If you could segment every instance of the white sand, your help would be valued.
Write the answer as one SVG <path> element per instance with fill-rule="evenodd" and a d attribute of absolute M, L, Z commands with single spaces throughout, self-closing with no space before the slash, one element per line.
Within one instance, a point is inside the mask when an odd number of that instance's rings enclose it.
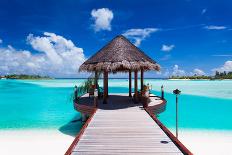
<path fill-rule="evenodd" d="M 74 137 L 67 135 L 61 133 L 61 132 L 54 130 L 30 130 L 8 131 L 1 131 L 0 129 L 0 154 L 3 155 L 48 155 L 46 154 L 55 155 L 63 155 L 71 144 L 74 139 Z"/>
<path fill-rule="evenodd" d="M 210 131 L 202 130 L 185 130 L 179 132 L 179 140 L 193 153 L 199 155 L 225 155 L 232 154 L 232 131 L 214 130 Z"/>
<path fill-rule="evenodd" d="M 74 139 L 74 137 L 69 136 L 61 133 L 61 132 L 54 130 L 21 130 L 17 131 L 0 131 L 0 154 L 3 155 L 32 155 L 30 154 L 37 155 L 43 155 L 47 154 L 54 155 L 63 155 L 70 145 Z M 195 154 L 204 155 L 210 154 L 221 155 L 225 155 L 232 154 L 232 131 L 211 131 L 201 130 L 203 131 L 197 130 L 184 130 L 179 132 L 179 139 L 189 150 Z"/>

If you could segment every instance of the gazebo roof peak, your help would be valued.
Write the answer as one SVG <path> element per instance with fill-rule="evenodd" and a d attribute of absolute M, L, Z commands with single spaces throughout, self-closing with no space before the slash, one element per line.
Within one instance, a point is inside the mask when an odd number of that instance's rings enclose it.
<path fill-rule="evenodd" d="M 153 60 L 148 56 L 141 50 L 133 44 L 125 37 L 122 35 L 118 35 L 91 57 L 81 65 L 79 70 L 82 71 L 103 71 L 105 70 L 111 72 L 134 70 L 138 70 L 142 69 L 147 70 L 159 70 L 160 66 Z"/>

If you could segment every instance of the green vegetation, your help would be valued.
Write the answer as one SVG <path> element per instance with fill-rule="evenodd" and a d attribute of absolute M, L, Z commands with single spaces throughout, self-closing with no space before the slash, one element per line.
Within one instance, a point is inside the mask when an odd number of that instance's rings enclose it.
<path fill-rule="evenodd" d="M 225 72 L 220 72 L 216 71 L 215 76 L 214 75 L 215 79 L 232 79 L 232 72 L 227 72 L 223 71 Z"/>
<path fill-rule="evenodd" d="M 199 76 L 195 75 L 193 76 L 172 76 L 168 79 L 188 79 L 192 80 L 205 79 L 210 79 L 210 80 L 214 78 L 210 76 L 203 76 L 205 75 Z"/>
<path fill-rule="evenodd" d="M 96 77 L 95 76 L 95 74 L 92 74 L 84 81 L 77 87 L 77 95 L 76 97 L 78 98 L 85 94 L 89 91 L 92 90 L 90 91 L 94 92 L 95 87 L 94 89 L 95 78 L 96 78 L 97 81 L 98 81 L 101 76 L 101 74 L 99 71 L 96 75 Z M 71 94 L 71 98 L 74 99 L 75 99 L 75 95 L 74 94 L 75 92 Z M 98 93 L 102 92 L 101 91 L 100 89 L 102 89 L 98 86 L 97 85 Z"/>
<path fill-rule="evenodd" d="M 214 76 L 207 76 L 203 75 L 199 76 L 198 75 L 190 76 L 172 76 L 168 79 L 182 79 L 197 80 L 203 80 L 201 79 L 213 80 L 222 79 L 220 80 L 225 79 L 232 79 L 232 72 L 227 72 L 223 71 L 225 72 L 220 72 L 216 71 Z"/>
<path fill-rule="evenodd" d="M 11 74 L 13 75 L 8 75 L 2 76 L 2 78 L 11 79 L 51 79 L 51 78 L 47 76 L 33 75 L 29 75 L 21 74 L 19 75 L 15 74 Z"/>

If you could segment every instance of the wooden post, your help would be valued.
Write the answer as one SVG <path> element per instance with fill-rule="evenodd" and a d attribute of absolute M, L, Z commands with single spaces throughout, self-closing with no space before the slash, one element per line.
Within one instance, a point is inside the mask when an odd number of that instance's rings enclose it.
<path fill-rule="evenodd" d="M 107 71 L 104 71 L 104 79 L 103 83 L 104 87 L 103 102 L 103 104 L 107 104 Z"/>
<path fill-rule="evenodd" d="M 77 103 L 78 95 L 78 89 L 76 85 L 75 84 L 74 93 L 74 102 Z"/>
<path fill-rule="evenodd" d="M 106 85 L 107 91 L 107 98 L 109 94 L 108 93 L 108 71 L 106 74 L 106 83 L 107 87 Z"/>
<path fill-rule="evenodd" d="M 81 113 L 82 117 L 82 122 L 86 122 L 87 118 L 87 115 L 83 113 Z"/>
<path fill-rule="evenodd" d="M 164 86 L 162 84 L 161 89 L 161 99 L 164 99 Z"/>
<path fill-rule="evenodd" d="M 133 96 L 131 94 L 131 70 L 129 70 L 129 97 Z"/>
<path fill-rule="evenodd" d="M 98 82 L 97 71 L 95 71 L 95 77 L 94 81 L 95 89 L 98 89 Z"/>
<path fill-rule="evenodd" d="M 94 107 L 96 108 L 98 105 L 98 90 L 96 88 L 94 91 Z"/>
<path fill-rule="evenodd" d="M 142 68 L 141 71 L 141 79 L 140 77 L 141 83 L 141 94 L 143 90 L 143 87 L 144 83 L 143 85 L 144 79 L 144 72 Z"/>
<path fill-rule="evenodd" d="M 136 69 L 134 72 L 134 90 L 135 96 L 134 94 L 135 99 L 134 97 L 135 101 L 136 102 L 137 102 L 138 96 L 138 87 L 137 83 L 138 73 L 137 75 L 138 71 Z"/>

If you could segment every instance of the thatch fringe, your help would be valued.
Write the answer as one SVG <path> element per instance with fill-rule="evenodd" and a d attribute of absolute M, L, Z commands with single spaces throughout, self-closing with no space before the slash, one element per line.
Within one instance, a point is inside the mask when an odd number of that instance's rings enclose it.
<path fill-rule="evenodd" d="M 96 70 L 97 71 L 102 71 L 104 70 L 110 72 L 114 72 L 118 71 L 123 72 L 128 72 L 130 70 L 132 71 L 139 70 L 143 69 L 144 71 L 149 70 L 153 70 L 158 71 L 160 70 L 160 66 L 157 64 L 152 63 L 147 61 L 148 62 L 129 62 L 125 60 L 121 62 L 101 62 L 94 64 L 82 64 L 79 69 L 79 71 L 86 71 L 91 72 Z"/>

